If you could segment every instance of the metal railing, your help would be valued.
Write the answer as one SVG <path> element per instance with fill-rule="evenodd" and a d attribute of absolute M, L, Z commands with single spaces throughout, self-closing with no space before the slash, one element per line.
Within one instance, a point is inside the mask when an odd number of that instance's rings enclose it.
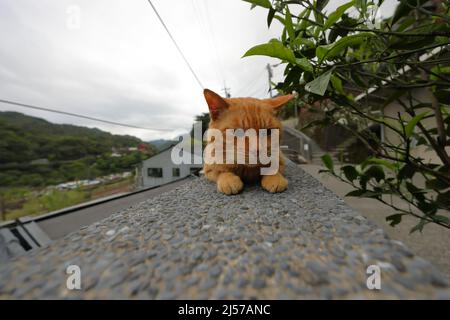
<path fill-rule="evenodd" d="M 303 133 L 295 129 L 285 126 L 283 129 L 282 145 L 287 147 L 288 150 L 295 152 L 309 162 L 312 160 L 312 156 L 314 151 L 319 151 L 320 149 L 316 143 L 313 140 Z"/>

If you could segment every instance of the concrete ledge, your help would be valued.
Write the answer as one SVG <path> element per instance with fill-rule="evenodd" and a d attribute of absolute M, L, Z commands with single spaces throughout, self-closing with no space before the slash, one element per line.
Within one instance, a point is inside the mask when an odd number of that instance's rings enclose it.
<path fill-rule="evenodd" d="M 211 298 L 308 299 L 353 298 L 384 299 L 409 298 L 450 299 L 450 282 L 426 261 L 416 256 L 400 243 L 388 239 L 383 231 L 349 208 L 343 201 L 313 178 L 294 165 L 288 164 L 286 174 L 290 182 L 288 190 L 281 194 L 269 194 L 257 186 L 246 187 L 242 194 L 230 197 L 217 193 L 214 185 L 203 179 L 198 179 L 78 231 L 43 248 L 28 253 L 0 267 L 0 298 L 106 298 L 183 299 Z M 81 290 L 66 290 L 66 266 L 75 264 L 81 268 Z M 381 267 L 381 290 L 369 290 L 366 286 L 368 266 L 377 264 Z"/>

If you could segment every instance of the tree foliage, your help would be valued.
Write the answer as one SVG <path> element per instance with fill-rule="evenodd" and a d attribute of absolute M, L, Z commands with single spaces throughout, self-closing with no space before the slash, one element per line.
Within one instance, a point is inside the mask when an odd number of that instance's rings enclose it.
<path fill-rule="evenodd" d="M 416 217 L 418 222 L 411 232 L 420 231 L 429 223 L 434 223 L 450 229 L 450 158 L 448 152 L 450 144 L 450 55 L 449 51 L 450 21 L 449 7 L 447 1 L 400 0 L 393 15 L 387 18 L 379 19 L 376 14 L 383 1 L 352 0 L 330 11 L 327 0 L 265 1 L 247 0 L 255 6 L 259 6 L 268 10 L 267 20 L 268 26 L 277 21 L 284 26 L 280 38 L 256 46 L 248 50 L 244 56 L 263 55 L 278 58 L 285 64 L 284 80 L 275 87 L 282 92 L 296 91 L 308 107 L 326 101 L 322 118 L 314 122 L 314 126 L 325 126 L 338 125 L 345 128 L 359 139 L 371 151 L 371 156 L 357 165 L 348 165 L 336 169 L 330 156 L 325 156 L 323 160 L 328 172 L 354 187 L 348 196 L 364 197 L 376 199 L 394 208 L 397 213 L 386 218 L 393 227 L 399 223 L 404 215 Z M 377 124 L 390 134 L 391 140 L 375 135 L 371 130 L 363 130 Z M 400 208 L 390 199 L 397 196 L 411 205 L 409 209 Z M 394 104 L 398 106 L 398 113 L 386 113 L 386 108 Z"/>
<path fill-rule="evenodd" d="M 201 122 L 202 126 L 202 138 L 205 132 L 208 128 L 210 120 L 210 116 L 209 113 L 201 113 L 203 114 L 196 115 L 194 119 L 195 123 Z M 190 132 L 191 137 L 195 138 L 194 135 L 194 128 L 192 128 Z"/>
<path fill-rule="evenodd" d="M 24 115 L 16 112 L 0 112 L 0 187 L 17 186 L 41 187 L 77 179 L 89 179 L 103 175 L 131 170 L 133 166 L 156 152 L 149 146 L 149 154 L 145 155 L 138 151 L 130 152 L 123 152 L 123 157 L 111 157 L 112 149 L 123 150 L 143 144 L 141 140 L 132 136 L 114 135 L 100 130 L 70 125 L 53 124 L 41 119 Z M 32 162 L 38 159 L 47 159 L 45 164 Z"/>

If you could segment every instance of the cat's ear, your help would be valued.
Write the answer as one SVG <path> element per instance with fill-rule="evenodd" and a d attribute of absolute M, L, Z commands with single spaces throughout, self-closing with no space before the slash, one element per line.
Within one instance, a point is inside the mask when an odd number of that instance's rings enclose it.
<path fill-rule="evenodd" d="M 224 99 L 214 92 L 208 89 L 204 89 L 204 95 L 209 108 L 211 118 L 213 121 L 217 120 L 220 114 L 228 108 L 228 104 L 227 103 Z"/>
<path fill-rule="evenodd" d="M 290 94 L 288 95 L 284 95 L 269 99 L 266 99 L 266 102 L 276 111 L 277 111 L 283 106 L 295 97 L 295 95 L 294 94 Z"/>

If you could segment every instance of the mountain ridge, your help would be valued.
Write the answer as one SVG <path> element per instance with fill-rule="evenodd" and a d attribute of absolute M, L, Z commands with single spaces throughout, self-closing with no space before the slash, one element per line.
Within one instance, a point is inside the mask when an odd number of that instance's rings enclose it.
<path fill-rule="evenodd" d="M 12 111 L 0 111 L 0 134 L 2 138 L 0 142 L 0 166 L 7 167 L 0 172 L 0 184 L 5 185 L 15 184 L 27 185 L 27 181 L 20 182 L 24 175 L 39 176 L 36 180 L 45 185 L 53 183 L 57 183 L 79 178 L 88 178 L 100 175 L 130 170 L 139 162 L 156 152 L 156 148 L 136 137 L 129 135 L 115 135 L 97 128 L 91 128 L 67 124 L 55 124 L 44 119 Z M 47 159 L 50 164 L 37 166 L 31 163 L 37 159 Z M 144 153 L 137 151 L 129 152 L 129 148 L 135 148 L 139 146 L 143 147 L 148 151 Z M 121 157 L 113 158 L 109 155 L 114 151 L 122 153 Z"/>

